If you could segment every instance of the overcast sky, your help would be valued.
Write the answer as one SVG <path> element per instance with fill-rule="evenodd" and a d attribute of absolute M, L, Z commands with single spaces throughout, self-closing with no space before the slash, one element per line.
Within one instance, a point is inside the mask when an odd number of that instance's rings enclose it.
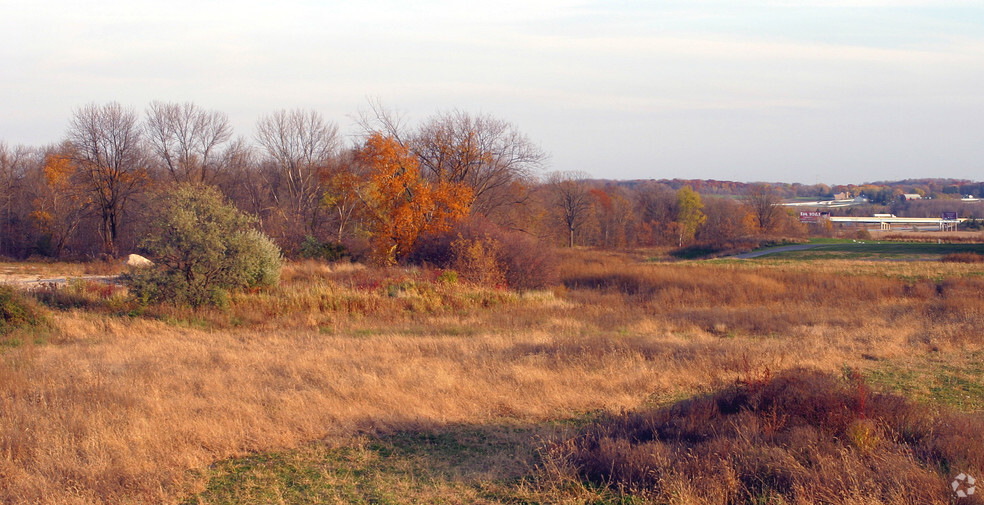
<path fill-rule="evenodd" d="M 316 109 L 346 132 L 355 133 L 352 117 L 372 97 L 416 120 L 452 108 L 509 120 L 551 155 L 550 170 L 579 170 L 603 178 L 697 178 L 839 184 L 918 177 L 951 177 L 984 180 L 984 2 L 921 0 L 816 1 L 498 0 L 482 3 L 437 0 L 285 1 L 101 1 L 0 0 L 0 139 L 10 144 L 44 145 L 62 139 L 72 111 L 83 104 L 116 101 L 143 111 L 151 100 L 188 102 L 229 113 L 240 135 L 251 137 L 257 117 L 282 108 Z"/>

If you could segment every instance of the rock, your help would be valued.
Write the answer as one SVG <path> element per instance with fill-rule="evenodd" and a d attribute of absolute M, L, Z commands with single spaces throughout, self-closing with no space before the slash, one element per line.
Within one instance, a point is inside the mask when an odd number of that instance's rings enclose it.
<path fill-rule="evenodd" d="M 154 263 L 150 260 L 142 256 L 135 254 L 130 254 L 126 262 L 126 265 L 137 268 L 144 267 L 152 266 Z"/>

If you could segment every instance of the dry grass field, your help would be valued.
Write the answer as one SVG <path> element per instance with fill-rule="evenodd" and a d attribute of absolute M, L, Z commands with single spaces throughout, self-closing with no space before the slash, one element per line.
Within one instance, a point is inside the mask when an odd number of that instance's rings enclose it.
<path fill-rule="evenodd" d="M 782 503 L 772 489 L 705 496 L 691 489 L 652 494 L 659 481 L 620 479 L 589 470 L 598 446 L 577 445 L 578 436 L 617 440 L 629 429 L 604 431 L 609 416 L 640 415 L 665 420 L 665 407 L 761 381 L 801 368 L 822 376 L 809 384 L 864 376 L 876 394 L 898 392 L 918 411 L 959 417 L 968 426 L 980 426 L 984 395 L 979 358 L 984 355 L 984 265 L 971 263 L 843 261 L 762 261 L 650 262 L 631 254 L 573 250 L 562 257 L 562 283 L 551 290 L 520 293 L 466 285 L 426 269 L 369 269 L 357 265 L 289 264 L 277 289 L 237 295 L 226 309 L 141 308 L 126 300 L 124 291 L 78 282 L 34 294 L 48 321 L 39 328 L 14 330 L 0 340 L 0 500 L 6 503 L 199 503 L 624 502 L 627 495 L 669 503 Z M 908 455 L 902 447 L 892 457 L 915 459 L 930 470 L 917 474 L 931 502 L 947 503 L 946 482 L 959 470 L 984 477 L 981 458 L 950 459 L 943 467 Z M 844 420 L 837 433 L 860 437 L 854 446 L 826 447 L 827 452 L 866 451 L 867 438 L 889 437 L 887 417 L 868 436 Z M 848 485 L 834 488 L 827 503 L 893 503 L 892 494 L 863 494 Z M 880 451 L 847 457 L 851 464 L 878 468 Z M 729 425 L 712 414 L 693 414 L 692 407 L 673 407 L 684 417 Z M 836 404 L 865 417 L 848 391 L 848 399 Z M 865 485 L 892 486 L 870 478 Z M 753 488 L 735 480 L 734 490 Z"/>

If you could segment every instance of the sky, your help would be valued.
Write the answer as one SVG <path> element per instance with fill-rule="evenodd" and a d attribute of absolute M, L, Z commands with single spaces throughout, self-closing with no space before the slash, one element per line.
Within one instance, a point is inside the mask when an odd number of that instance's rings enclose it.
<path fill-rule="evenodd" d="M 915 0 L 728 0 L 524 0 L 466 3 L 459 0 L 263 1 L 218 2 L 210 0 L 154 2 L 135 0 L 0 0 L 0 142 L 43 146 L 63 139 L 73 111 L 84 104 L 115 101 L 143 112 L 151 101 L 187 102 L 229 114 L 238 135 L 251 139 L 257 118 L 280 109 L 316 109 L 355 141 L 355 116 L 374 99 L 412 121 L 455 109 L 509 121 L 550 155 L 546 170 L 582 171 L 596 178 L 629 179 L 679 178 L 841 184 L 940 176 L 984 181 L 984 2 Z"/>

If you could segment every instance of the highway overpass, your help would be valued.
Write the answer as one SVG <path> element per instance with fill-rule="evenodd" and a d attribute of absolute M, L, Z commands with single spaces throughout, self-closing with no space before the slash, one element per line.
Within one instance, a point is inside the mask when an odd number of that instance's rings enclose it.
<path fill-rule="evenodd" d="M 950 219 L 934 218 L 920 218 L 906 217 L 884 216 L 858 217 L 838 217 L 832 216 L 827 219 L 834 223 L 878 224 L 879 224 L 882 230 L 891 230 L 893 225 L 906 226 L 936 226 L 941 230 L 955 230 L 958 223 L 968 220 L 965 218 Z"/>

